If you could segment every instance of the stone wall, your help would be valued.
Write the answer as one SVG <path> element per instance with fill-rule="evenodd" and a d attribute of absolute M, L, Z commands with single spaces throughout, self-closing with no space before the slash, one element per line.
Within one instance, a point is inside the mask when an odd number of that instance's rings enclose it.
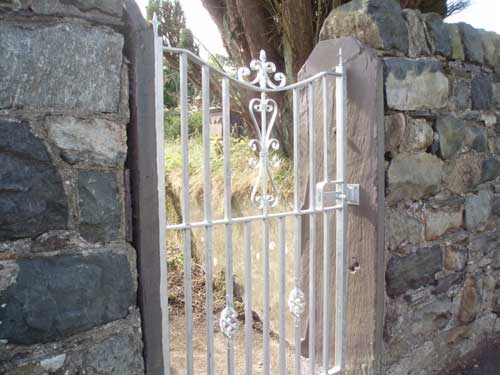
<path fill-rule="evenodd" d="M 136 297 L 137 285 L 136 253 L 126 239 L 125 162 L 127 154 L 127 125 L 130 121 L 128 64 L 124 56 L 125 33 L 123 1 L 6 0 L 0 2 L 0 355 L 0 373 L 12 375 L 31 374 L 107 374 L 122 375 L 143 373 L 141 326 Z"/>
<path fill-rule="evenodd" d="M 396 2 L 389 0 L 355 0 L 331 12 L 323 27 L 320 38 L 330 39 L 342 36 L 354 36 L 377 51 L 384 64 L 385 113 L 386 205 L 385 224 L 386 292 L 381 375 L 434 374 L 453 365 L 454 361 L 482 347 L 488 339 L 500 335 L 500 36 L 473 28 L 466 24 L 445 24 L 438 15 L 400 9 Z"/>

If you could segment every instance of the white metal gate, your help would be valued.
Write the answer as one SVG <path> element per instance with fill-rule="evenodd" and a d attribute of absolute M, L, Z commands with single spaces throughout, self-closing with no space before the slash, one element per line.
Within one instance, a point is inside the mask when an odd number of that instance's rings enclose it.
<path fill-rule="evenodd" d="M 317 74 L 303 81 L 287 85 L 284 74 L 275 72 L 275 65 L 267 60 L 263 50 L 258 60 L 253 60 L 248 68 L 240 68 L 234 76 L 209 65 L 187 50 L 162 46 L 162 52 L 157 54 L 157 71 L 163 67 L 163 52 L 178 54 L 180 74 L 180 112 L 182 155 L 182 223 L 166 224 L 166 230 L 181 232 L 183 238 L 186 357 L 187 374 L 194 374 L 193 355 L 193 338 L 191 241 L 192 229 L 201 227 L 205 232 L 206 307 L 207 327 L 206 338 L 207 374 L 214 375 L 214 321 L 218 321 L 222 333 L 227 339 L 227 374 L 235 374 L 233 342 L 240 325 L 233 303 L 233 226 L 242 225 L 244 229 L 244 267 L 245 271 L 244 320 L 245 350 L 247 375 L 252 375 L 252 329 L 251 224 L 260 222 L 262 233 L 263 275 L 263 345 L 262 374 L 270 374 L 270 325 L 269 308 L 270 304 L 269 263 L 270 249 L 269 220 L 278 220 L 279 230 L 280 288 L 274 292 L 279 293 L 279 375 L 286 374 L 285 335 L 285 314 L 292 314 L 294 319 L 294 361 L 295 375 L 301 374 L 301 353 L 302 317 L 306 308 L 311 318 L 318 307 L 315 299 L 316 255 L 316 220 L 323 219 L 323 328 L 335 323 L 335 346 L 333 367 L 330 356 L 327 330 L 323 330 L 321 358 L 316 359 L 316 323 L 314 318 L 308 321 L 309 349 L 308 374 L 336 374 L 345 368 L 346 305 L 347 301 L 346 270 L 346 245 L 347 205 L 359 203 L 359 186 L 346 183 L 346 75 L 340 51 L 340 63 L 334 69 Z M 251 140 L 249 146 L 257 155 L 249 164 L 258 170 L 257 177 L 248 198 L 260 213 L 252 216 L 233 217 L 231 197 L 230 112 L 230 83 L 260 94 L 249 101 L 248 108 L 258 138 Z M 190 62 L 201 67 L 203 126 L 202 130 L 204 219 L 196 222 L 190 219 L 189 170 L 188 67 Z M 280 146 L 279 141 L 273 137 L 273 129 L 279 110 L 276 101 L 268 95 L 276 92 L 291 92 L 293 105 L 293 142 L 294 202 L 292 210 L 278 212 L 276 208 L 280 199 L 279 188 L 273 179 L 272 168 L 278 159 L 275 152 Z M 211 173 L 209 115 L 211 74 L 220 77 L 222 98 L 224 187 L 224 217 L 218 220 L 213 217 L 211 201 Z M 213 230 L 217 225 L 225 228 L 225 262 L 227 302 L 219 317 L 213 315 L 213 296 L 211 288 L 213 277 L 212 249 L 213 243 Z M 294 288 L 286 293 L 284 279 L 285 257 L 285 220 L 288 216 L 293 218 L 295 225 L 294 256 L 292 262 L 294 269 Z M 323 175 L 321 183 L 308 183 L 308 208 L 303 210 L 299 189 L 299 170 L 307 166 L 309 172 L 309 181 L 317 181 L 315 149 L 323 148 Z M 302 234 L 302 219 L 309 215 L 309 296 L 306 302 L 301 279 Z M 300 137 L 299 108 L 300 90 L 307 90 L 308 119 L 307 124 L 309 154 L 307 160 L 301 160 L 299 150 Z M 330 176 L 329 105 L 333 105 L 335 99 L 336 176 Z M 328 276 L 331 270 L 327 254 L 335 248 L 335 311 L 329 311 L 329 289 Z M 322 89 L 322 124 L 317 124 L 314 117 L 314 85 Z M 335 213 L 335 245 L 331 244 L 328 215 Z M 169 374 L 168 332 L 165 332 L 165 372 Z M 322 126 L 323 141 L 319 143 L 314 133 L 317 126 Z M 335 79 L 335 93 L 328 92 L 328 79 Z M 157 35 L 157 24 L 155 20 L 155 43 L 163 43 Z M 163 81 L 156 82 L 157 92 L 162 92 Z M 163 319 L 168 330 L 168 315 Z"/>

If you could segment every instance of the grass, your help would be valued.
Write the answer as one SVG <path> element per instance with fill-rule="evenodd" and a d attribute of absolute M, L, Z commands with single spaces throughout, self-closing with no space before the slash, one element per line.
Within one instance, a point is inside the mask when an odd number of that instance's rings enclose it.
<path fill-rule="evenodd" d="M 257 170 L 252 168 L 249 164 L 250 159 L 258 157 L 249 147 L 249 139 L 245 137 L 240 138 L 232 137 L 230 148 L 230 156 L 232 188 L 232 200 L 248 198 L 257 174 Z M 188 146 L 189 154 L 190 195 L 198 200 L 203 197 L 203 173 L 204 153 L 200 131 L 194 130 L 190 137 Z M 182 185 L 182 146 L 179 137 L 170 137 L 165 139 L 165 167 L 167 178 L 176 194 L 180 192 Z M 224 192 L 224 173 L 222 139 L 212 138 L 210 144 L 211 181 L 213 196 L 222 196 Z M 280 192 L 280 200 L 285 201 L 289 200 L 293 194 L 293 164 L 291 160 L 281 155 L 279 164 L 276 168 L 271 170 L 275 183 Z M 196 126 L 189 127 L 197 130 Z"/>

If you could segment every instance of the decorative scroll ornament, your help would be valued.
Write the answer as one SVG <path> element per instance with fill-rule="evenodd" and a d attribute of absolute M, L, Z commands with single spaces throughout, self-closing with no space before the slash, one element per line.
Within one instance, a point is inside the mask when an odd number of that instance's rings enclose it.
<path fill-rule="evenodd" d="M 254 168 L 258 168 L 258 173 L 251 192 L 251 201 L 256 208 L 261 209 L 266 209 L 277 206 L 279 200 L 279 193 L 274 182 L 271 172 L 271 168 L 275 168 L 279 166 L 280 161 L 277 155 L 270 157 L 270 153 L 279 149 L 279 142 L 276 138 L 271 138 L 278 111 L 278 107 L 275 100 L 267 97 L 266 93 L 262 92 L 261 97 L 250 100 L 249 105 L 249 111 L 259 139 L 252 139 L 249 143 L 251 150 L 259 154 L 259 159 L 251 158 L 248 163 Z M 250 64 L 250 68 L 245 67 L 238 69 L 238 79 L 254 85 L 258 84 L 261 89 L 275 89 L 286 85 L 286 76 L 282 73 L 276 73 L 276 67 L 274 63 L 268 62 L 264 51 L 260 51 L 260 60 L 253 60 Z M 255 78 L 251 80 L 246 79 L 251 75 L 251 71 L 256 71 Z M 278 83 L 274 83 L 268 75 L 274 73 L 274 80 Z M 256 113 L 260 114 L 260 125 L 257 119 Z"/>
<path fill-rule="evenodd" d="M 219 322 L 220 327 L 222 332 L 228 339 L 232 339 L 236 333 L 238 329 L 238 325 L 237 314 L 233 307 L 230 305 L 228 300 L 225 308 L 222 310 L 221 315 Z"/>
<path fill-rule="evenodd" d="M 295 318 L 300 318 L 303 313 L 305 309 L 305 297 L 303 292 L 298 288 L 294 288 L 290 293 L 288 300 L 288 304 L 290 311 Z"/>
<path fill-rule="evenodd" d="M 254 85 L 259 84 L 260 88 L 268 88 L 275 89 L 286 85 L 286 77 L 282 72 L 276 73 L 276 67 L 274 63 L 268 62 L 265 51 L 261 49 L 260 54 L 260 60 L 252 60 L 250 64 L 250 68 L 246 67 L 242 67 L 238 69 L 238 80 L 249 83 Z M 246 79 L 251 75 L 251 71 L 255 71 L 257 76 L 252 80 Z M 269 74 L 274 74 L 274 80 L 278 83 L 274 83 L 269 77 Z"/>

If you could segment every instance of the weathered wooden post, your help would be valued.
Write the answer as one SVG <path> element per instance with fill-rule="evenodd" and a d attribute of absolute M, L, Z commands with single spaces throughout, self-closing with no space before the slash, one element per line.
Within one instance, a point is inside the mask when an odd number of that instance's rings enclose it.
<path fill-rule="evenodd" d="M 382 339 L 384 292 L 384 125 L 383 72 L 382 65 L 374 51 L 366 47 L 356 39 L 349 37 L 323 41 L 316 46 L 300 72 L 297 79 L 301 80 L 338 65 L 338 52 L 342 49 L 347 78 L 347 119 L 346 128 L 347 134 L 346 169 L 345 182 L 360 185 L 360 206 L 350 206 L 348 210 L 347 237 L 347 266 L 349 270 L 347 281 L 347 302 L 345 356 L 346 374 L 374 374 L 378 371 Z M 329 338 L 328 342 L 331 364 L 335 356 L 335 343 L 339 344 L 341 340 L 335 340 L 335 247 L 331 246 L 329 262 L 332 266 L 328 282 L 330 286 L 328 328 L 323 327 L 323 274 L 319 271 L 315 276 L 317 309 L 313 318 L 316 323 L 316 358 L 324 347 L 321 339 L 326 328 Z M 315 85 L 313 91 L 313 117 L 317 131 L 315 135 L 318 140 L 325 136 L 320 125 L 325 114 L 322 110 L 322 85 Z M 335 136 L 335 101 L 328 101 L 329 135 L 331 142 L 330 175 L 335 176 L 336 153 Z M 303 221 L 302 270 L 303 290 L 308 291 L 309 266 L 308 221 Z M 307 96 L 312 94 L 304 90 L 301 99 L 301 153 L 306 157 L 309 149 L 307 142 L 307 121 L 308 115 Z M 317 221 L 316 240 L 316 269 L 321 271 L 323 264 L 323 222 Z M 313 183 L 318 183 L 323 176 L 322 147 L 316 147 L 317 160 Z M 301 168 L 303 202 L 307 202 L 306 193 L 310 172 L 307 168 Z M 335 222 L 330 220 L 326 231 L 331 237 L 330 243 L 335 245 Z M 328 83 L 330 95 L 334 95 L 335 82 L 331 79 Z M 303 345 L 303 353 L 307 352 L 307 345 Z M 304 333 L 304 344 L 308 343 Z"/>

